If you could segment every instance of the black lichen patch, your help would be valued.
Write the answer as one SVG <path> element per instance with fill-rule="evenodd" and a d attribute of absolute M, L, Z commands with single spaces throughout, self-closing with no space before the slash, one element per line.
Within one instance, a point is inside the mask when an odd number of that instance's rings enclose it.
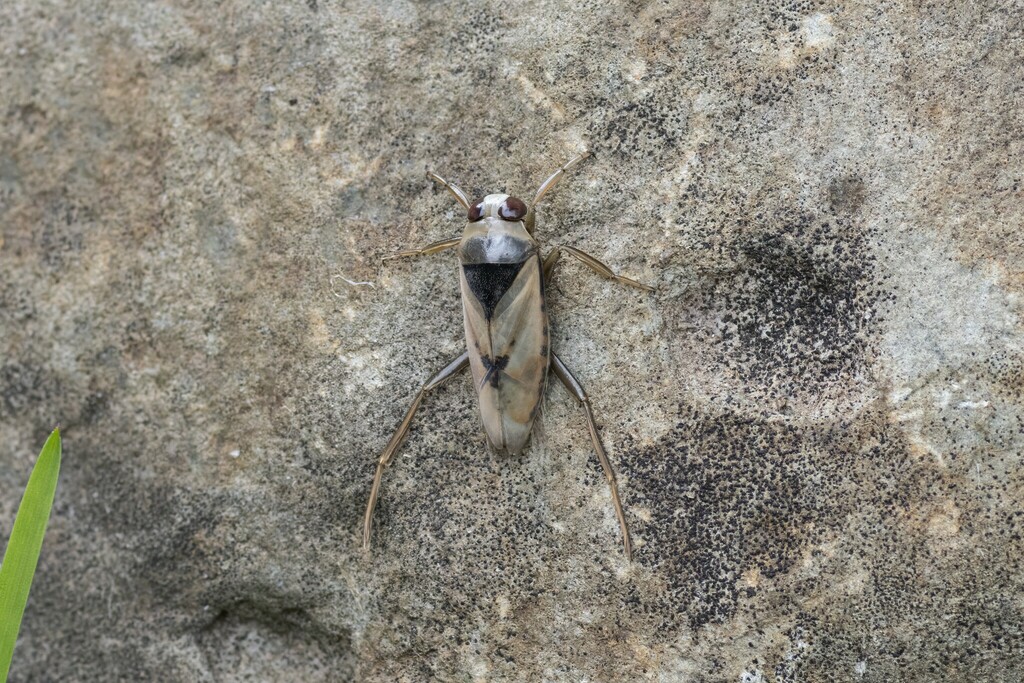
<path fill-rule="evenodd" d="M 786 574 L 808 549 L 841 529 L 848 514 L 865 499 L 878 511 L 898 507 L 901 496 L 896 485 L 906 460 L 904 442 L 895 436 L 880 413 L 869 413 L 858 420 L 814 428 L 731 413 L 712 416 L 690 406 L 683 406 L 677 426 L 658 443 L 648 448 L 629 449 L 621 456 L 622 468 L 629 476 L 628 508 L 650 510 L 650 522 L 636 530 L 646 541 L 637 554 L 637 562 L 654 568 L 668 586 L 653 604 L 644 604 L 644 611 L 657 616 L 659 628 L 697 628 L 731 618 L 740 599 L 754 599 L 760 583 Z"/>
<path fill-rule="evenodd" d="M 498 14 L 483 6 L 478 6 L 466 14 L 464 21 L 460 25 L 458 35 L 458 48 L 467 59 L 459 60 L 454 69 L 460 72 L 464 70 L 473 84 L 485 87 L 492 81 L 496 72 L 493 60 L 487 58 L 494 50 L 496 45 L 509 37 L 509 24 L 515 20 L 510 17 Z M 478 98 L 477 106 L 486 107 L 488 98 Z"/>
<path fill-rule="evenodd" d="M 688 129 L 689 103 L 687 99 L 679 96 L 668 96 L 667 92 L 678 87 L 667 80 L 660 83 L 657 89 L 619 108 L 614 115 L 590 133 L 591 138 L 602 142 L 602 148 L 610 148 L 611 152 L 629 159 L 640 158 L 656 161 L 674 157 Z"/>
<path fill-rule="evenodd" d="M 750 395 L 781 402 L 789 398 L 814 400 L 844 393 L 866 365 L 873 326 L 880 320 L 878 305 L 888 296 L 875 273 L 875 257 L 869 246 L 868 235 L 851 222 L 832 216 L 818 218 L 797 212 L 780 216 L 754 215 L 750 220 L 758 231 L 738 237 L 733 247 L 735 269 L 708 281 L 698 298 L 706 326 L 697 336 L 710 347 L 727 374 L 741 381 Z"/>
<path fill-rule="evenodd" d="M 744 99 L 754 111 L 784 108 L 802 97 L 812 96 L 833 89 L 835 80 L 834 75 L 839 63 L 838 51 L 820 46 L 814 47 L 808 46 L 804 29 L 806 21 L 819 12 L 827 17 L 830 10 L 824 3 L 802 1 L 772 4 L 759 16 L 761 27 L 752 34 L 738 33 L 748 40 L 763 44 L 766 54 L 788 54 L 788 59 L 775 61 L 762 59 L 760 54 L 744 55 L 733 43 L 733 68 L 723 74 L 729 90 Z M 735 20 L 747 21 L 747 14 L 737 14 Z"/>

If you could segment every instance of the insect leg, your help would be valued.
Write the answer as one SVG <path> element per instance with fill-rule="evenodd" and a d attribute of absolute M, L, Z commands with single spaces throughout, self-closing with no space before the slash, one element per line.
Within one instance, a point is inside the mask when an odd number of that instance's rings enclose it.
<path fill-rule="evenodd" d="M 554 267 L 560 258 L 561 250 L 555 246 L 543 260 L 542 268 L 543 278 L 545 283 L 549 282 L 552 275 Z"/>
<path fill-rule="evenodd" d="M 546 193 L 556 185 L 564 174 L 592 155 L 587 151 L 575 157 L 560 168 L 544 181 L 535 194 L 531 207 L 535 207 Z"/>
<path fill-rule="evenodd" d="M 459 244 L 461 237 L 444 240 L 431 243 L 421 248 L 416 249 L 402 250 L 386 256 L 382 258 L 382 261 L 390 260 L 407 257 L 426 255 L 437 253 L 453 247 Z"/>
<path fill-rule="evenodd" d="M 469 209 L 469 202 L 464 192 L 459 188 L 433 172 L 428 170 L 426 174 L 428 178 L 442 184 L 457 200 L 465 209 Z"/>
<path fill-rule="evenodd" d="M 632 560 L 632 547 L 625 517 L 619 497 L 615 474 L 599 436 L 588 396 L 579 382 L 571 373 L 558 356 L 551 353 L 551 369 L 566 388 L 580 403 L 584 408 L 593 445 L 603 470 L 610 489 L 615 511 L 620 525 L 626 559 Z"/>
<path fill-rule="evenodd" d="M 378 497 L 384 470 L 390 463 L 407 433 L 413 418 L 425 395 L 442 384 L 465 368 L 468 364 L 468 352 L 464 352 L 428 381 L 417 394 L 398 429 L 389 442 L 383 453 L 379 459 L 364 519 L 363 536 L 363 550 L 369 550 L 373 516 Z"/>
<path fill-rule="evenodd" d="M 618 275 L 610 268 L 594 257 L 580 250 L 570 246 L 564 245 L 554 247 L 548 258 L 557 261 L 556 253 L 563 250 L 597 273 L 605 277 L 616 281 L 622 284 L 651 292 L 655 291 L 653 287 L 647 285 L 626 277 Z"/>

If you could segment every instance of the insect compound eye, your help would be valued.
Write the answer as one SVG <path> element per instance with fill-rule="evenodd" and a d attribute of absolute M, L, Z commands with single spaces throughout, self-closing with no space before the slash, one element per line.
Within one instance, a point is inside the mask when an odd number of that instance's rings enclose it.
<path fill-rule="evenodd" d="M 469 222 L 473 222 L 478 221 L 482 217 L 483 211 L 484 206 L 482 201 L 470 207 L 468 211 L 467 218 Z"/>
<path fill-rule="evenodd" d="M 498 209 L 498 214 L 503 220 L 512 221 L 522 220 L 526 216 L 528 209 L 525 203 L 520 199 L 513 197 L 508 197 Z"/>

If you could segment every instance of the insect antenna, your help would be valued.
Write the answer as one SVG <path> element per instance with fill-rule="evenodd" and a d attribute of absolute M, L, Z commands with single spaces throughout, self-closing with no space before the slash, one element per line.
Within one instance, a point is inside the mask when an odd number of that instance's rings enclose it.
<path fill-rule="evenodd" d="M 556 171 L 542 183 L 534 197 L 531 207 L 535 207 L 547 192 L 557 184 L 565 173 L 592 155 L 588 150 L 572 159 Z"/>
<path fill-rule="evenodd" d="M 426 176 L 430 179 L 441 184 L 450 191 L 457 200 L 465 209 L 469 210 L 470 206 L 469 202 L 464 192 L 459 188 L 433 172 L 428 170 Z"/>

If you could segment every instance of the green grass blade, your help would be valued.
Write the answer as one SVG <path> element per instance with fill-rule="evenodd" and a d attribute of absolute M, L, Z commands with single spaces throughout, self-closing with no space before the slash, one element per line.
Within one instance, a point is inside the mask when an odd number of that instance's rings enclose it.
<path fill-rule="evenodd" d="M 55 429 L 48 438 L 32 471 L 18 511 L 0 570 L 0 681 L 6 681 L 7 675 L 49 517 L 59 473 L 61 457 L 61 442 L 59 430 Z"/>

